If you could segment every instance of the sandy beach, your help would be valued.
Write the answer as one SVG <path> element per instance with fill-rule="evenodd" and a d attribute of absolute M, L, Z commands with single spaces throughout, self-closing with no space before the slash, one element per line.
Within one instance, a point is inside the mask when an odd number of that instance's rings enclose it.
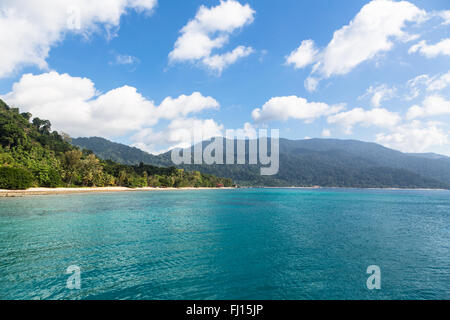
<path fill-rule="evenodd" d="M 207 188 L 203 187 L 197 188 L 192 187 L 180 188 L 155 188 L 151 187 L 139 188 L 115 187 L 86 187 L 82 188 L 32 188 L 25 190 L 10 190 L 0 189 L 0 198 L 5 197 L 17 197 L 41 195 L 73 194 L 80 193 L 92 193 L 125 192 L 135 192 L 154 191 L 158 192 L 165 191 L 208 190 L 226 190 L 237 189 L 235 188 Z M 241 187 L 240 189 L 256 188 L 257 189 L 298 189 L 300 190 L 304 189 L 308 190 L 327 189 L 350 189 L 359 190 L 357 189 L 366 190 L 389 190 L 432 191 L 443 191 L 446 189 L 420 189 L 398 188 L 352 188 L 330 187 L 323 187 L 315 186 L 313 187 Z"/>
<path fill-rule="evenodd" d="M 32 188 L 25 190 L 8 190 L 0 189 L 0 197 L 20 197 L 25 196 L 44 195 L 67 194 L 79 193 L 112 192 L 127 192 L 158 191 L 172 191 L 195 190 L 219 190 L 234 189 L 232 188 L 195 188 L 191 187 L 185 188 L 153 188 L 151 187 L 141 188 L 113 187 L 88 187 L 84 188 Z"/>

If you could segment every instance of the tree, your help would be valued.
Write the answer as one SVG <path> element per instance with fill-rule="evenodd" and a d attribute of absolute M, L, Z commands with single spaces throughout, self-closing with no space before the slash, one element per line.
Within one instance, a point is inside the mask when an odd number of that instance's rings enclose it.
<path fill-rule="evenodd" d="M 78 175 L 81 165 L 81 161 L 82 153 L 80 150 L 76 149 L 75 150 L 67 151 L 64 155 L 63 160 L 64 158 L 64 168 L 66 180 L 68 183 L 68 185 L 72 185 L 77 179 Z"/>
<path fill-rule="evenodd" d="M 29 121 L 31 119 L 32 115 L 32 114 L 28 112 L 23 112 L 25 113 L 21 113 L 21 116 L 27 120 L 25 121 Z"/>
<path fill-rule="evenodd" d="M 93 186 L 98 185 L 102 178 L 102 167 L 100 164 L 98 159 L 93 154 L 89 154 L 85 159 L 81 161 L 82 182 L 84 186 Z"/>
<path fill-rule="evenodd" d="M 41 119 L 37 117 L 33 119 L 32 124 L 37 128 L 40 133 L 46 134 L 50 133 L 51 125 L 50 121 L 48 120 L 41 120 Z"/>
<path fill-rule="evenodd" d="M 0 167 L 0 189 L 13 189 L 11 190 L 27 189 L 33 185 L 33 177 L 30 172 L 24 169 L 18 168 L 4 167 Z"/>
<path fill-rule="evenodd" d="M 124 170 L 120 171 L 120 172 L 118 176 L 118 179 L 117 184 L 120 186 L 126 186 L 128 180 L 127 178 L 127 174 L 125 170 Z"/>

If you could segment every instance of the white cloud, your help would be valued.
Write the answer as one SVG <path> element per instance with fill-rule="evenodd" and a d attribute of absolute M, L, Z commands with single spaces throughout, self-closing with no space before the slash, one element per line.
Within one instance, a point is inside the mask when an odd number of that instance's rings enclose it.
<path fill-rule="evenodd" d="M 155 116 L 156 112 L 153 102 L 148 100 L 138 93 L 136 88 L 128 86 L 124 86 L 110 91 L 98 96 L 94 99 L 87 101 L 90 108 L 88 110 L 90 118 L 88 123 L 77 129 L 80 133 L 85 135 L 87 130 L 91 130 L 102 135 L 111 136 L 119 136 L 146 125 L 155 125 L 159 119 Z M 39 114 L 40 110 L 29 111 L 32 113 Z M 45 116 L 48 119 L 55 117 L 49 114 Z M 60 110 L 64 110 L 66 108 L 59 106 Z M 54 123 L 59 127 L 59 123 Z M 70 119 L 63 119 L 66 121 Z"/>
<path fill-rule="evenodd" d="M 303 68 L 315 62 L 316 62 L 319 51 L 315 46 L 314 40 L 304 40 L 299 47 L 290 54 L 286 59 L 286 63 L 289 65 L 293 64 L 296 69 Z"/>
<path fill-rule="evenodd" d="M 408 124 L 397 127 L 390 133 L 383 133 L 377 134 L 376 139 L 377 142 L 387 147 L 399 150 L 405 152 L 423 152 L 434 146 L 443 146 L 449 143 L 449 136 L 445 131 L 439 128 L 437 124 L 432 122 L 424 124 L 418 121 L 414 121 Z"/>
<path fill-rule="evenodd" d="M 294 119 L 303 120 L 306 122 L 311 122 L 320 117 L 330 115 L 338 112 L 343 109 L 343 105 L 337 105 L 331 106 L 325 103 L 315 102 L 309 102 L 303 98 L 295 96 L 287 96 L 283 97 L 274 97 L 264 104 L 262 108 L 255 108 L 252 113 L 252 118 L 257 122 L 281 121 L 285 121 L 291 118 Z"/>
<path fill-rule="evenodd" d="M 205 97 L 196 92 L 189 96 L 183 95 L 177 98 L 168 97 L 158 106 L 137 92 L 136 88 L 125 86 L 111 90 L 102 94 L 97 91 L 93 82 L 86 78 L 73 77 L 67 74 L 59 74 L 54 72 L 39 75 L 25 74 L 18 82 L 14 84 L 11 92 L 2 97 L 8 104 L 20 107 L 21 110 L 30 112 L 35 116 L 50 120 L 56 130 L 62 130 L 74 136 L 80 136 L 99 135 L 109 137 L 122 136 L 157 124 L 160 119 L 174 119 L 200 112 L 207 109 L 216 109 L 220 106 L 217 101 L 211 97 Z"/>
<path fill-rule="evenodd" d="M 228 0 L 226 1 L 221 1 L 219 5 L 211 8 L 201 6 L 194 19 L 188 22 L 181 30 L 181 35 L 177 40 L 173 50 L 169 54 L 169 62 L 181 62 L 186 61 L 195 62 L 199 61 L 213 70 L 219 72 L 229 65 L 235 62 L 239 58 L 249 55 L 253 49 L 240 46 L 230 52 L 220 55 L 211 56 L 214 49 L 222 48 L 228 41 L 231 34 L 236 30 L 252 23 L 254 19 L 255 12 L 247 3 L 245 6 L 234 0 Z"/>
<path fill-rule="evenodd" d="M 237 48 L 230 52 L 224 54 L 220 54 L 211 56 L 204 58 L 203 63 L 212 69 L 217 71 L 220 74 L 225 68 L 234 63 L 240 58 L 248 56 L 253 53 L 253 49 L 249 47 L 239 46 Z"/>
<path fill-rule="evenodd" d="M 331 137 L 331 131 L 328 129 L 324 129 L 322 132 L 322 137 L 327 138 L 327 137 Z"/>
<path fill-rule="evenodd" d="M 385 84 L 375 87 L 372 86 L 368 88 L 365 94 L 361 97 L 360 96 L 361 99 L 367 97 L 367 96 L 371 96 L 371 103 L 373 107 L 380 107 L 382 102 L 385 101 L 389 100 L 395 97 L 397 91 L 395 87 L 393 88 L 389 87 Z"/>
<path fill-rule="evenodd" d="M 369 126 L 375 126 L 389 128 L 393 127 L 398 124 L 401 120 L 401 118 L 398 114 L 382 108 L 376 108 L 369 110 L 365 110 L 361 108 L 356 108 L 349 111 L 344 112 L 328 117 L 327 121 L 331 124 L 338 124 L 342 126 L 347 134 L 351 134 L 354 126 L 357 124 L 368 127 Z"/>
<path fill-rule="evenodd" d="M 407 41 L 412 37 L 403 30 L 407 22 L 414 21 L 420 21 L 426 13 L 407 1 L 374 0 L 363 7 L 350 24 L 335 32 L 333 38 L 323 53 L 323 57 L 319 70 L 324 76 L 329 77 L 333 75 L 346 74 L 361 63 L 365 61 L 373 58 L 379 53 L 391 50 L 394 45 L 394 40 Z"/>
<path fill-rule="evenodd" d="M 48 68 L 46 60 L 48 58 L 50 49 L 63 40 L 66 34 L 71 33 L 87 36 L 104 28 L 111 35 L 119 26 L 121 16 L 126 13 L 127 9 L 150 12 L 156 6 L 157 0 L 114 0 L 102 1 L 80 0 L 2 0 L 0 4 L 0 45 L 0 78 L 11 74 L 26 65 L 32 65 L 44 69 Z"/>
<path fill-rule="evenodd" d="M 189 96 L 182 95 L 175 99 L 171 97 L 165 98 L 160 105 L 157 110 L 157 114 L 159 118 L 172 119 L 178 117 L 184 117 L 192 113 L 197 113 L 207 109 L 219 109 L 219 104 L 216 100 L 211 97 L 204 97 L 200 92 L 196 92 Z"/>
<path fill-rule="evenodd" d="M 426 41 L 424 40 L 414 45 L 409 49 L 409 54 L 418 52 L 424 56 L 428 58 L 434 58 L 440 55 L 450 55 L 450 38 L 446 38 L 448 39 L 444 39 L 437 43 L 433 45 L 428 45 Z"/>
<path fill-rule="evenodd" d="M 423 102 L 421 107 L 417 105 L 413 106 L 408 110 L 407 117 L 409 119 L 415 119 L 421 117 L 430 117 L 442 115 L 450 115 L 450 101 L 449 101 L 438 95 L 428 96 Z"/>
<path fill-rule="evenodd" d="M 334 32 L 333 38 L 325 48 L 319 52 L 310 53 L 313 47 L 311 42 L 303 42 L 301 47 L 297 51 L 291 54 L 293 63 L 296 67 L 301 66 L 303 67 L 316 61 L 312 73 L 317 75 L 315 78 L 328 78 L 334 75 L 341 75 L 346 74 L 362 63 L 372 59 L 381 53 L 389 51 L 393 48 L 395 42 L 407 42 L 417 37 L 409 34 L 404 30 L 407 22 L 420 22 L 426 17 L 426 12 L 418 8 L 413 4 L 407 1 L 373 0 L 364 6 L 349 24 Z M 295 62 L 294 57 L 303 57 L 298 66 Z"/>

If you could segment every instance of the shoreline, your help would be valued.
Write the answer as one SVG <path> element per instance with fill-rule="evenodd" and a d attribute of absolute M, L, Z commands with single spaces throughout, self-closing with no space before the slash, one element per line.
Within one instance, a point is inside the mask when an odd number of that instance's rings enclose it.
<path fill-rule="evenodd" d="M 202 187 L 196 188 L 192 187 L 178 188 L 159 188 L 149 187 L 139 188 L 117 187 L 95 187 L 73 188 L 31 188 L 24 190 L 12 190 L 0 189 L 0 198 L 13 197 L 18 197 L 42 195 L 52 195 L 75 194 L 103 193 L 126 192 L 147 192 L 154 191 L 158 192 L 169 191 L 191 191 L 214 190 L 264 189 L 275 189 L 308 190 L 338 189 L 361 190 L 380 190 L 413 191 L 449 191 L 446 189 L 434 189 L 418 188 L 414 189 L 410 188 L 362 188 L 340 187 L 323 187 L 315 186 L 313 187 L 242 187 L 238 188 L 232 187 L 225 187 L 221 188 L 213 187 Z"/>
<path fill-rule="evenodd" d="M 31 188 L 24 190 L 10 190 L 0 189 L 0 198 L 5 197 L 21 197 L 25 196 L 46 195 L 76 194 L 99 193 L 122 192 L 132 192 L 155 191 L 176 191 L 199 190 L 225 190 L 236 189 L 234 188 L 222 188 L 204 187 L 196 188 L 192 187 L 180 188 L 155 188 L 151 187 L 139 188 L 117 187 L 86 187 L 84 188 Z"/>

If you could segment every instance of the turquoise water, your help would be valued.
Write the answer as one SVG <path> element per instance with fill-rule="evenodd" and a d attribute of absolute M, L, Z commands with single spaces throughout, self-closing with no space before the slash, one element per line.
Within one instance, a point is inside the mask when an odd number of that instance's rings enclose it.
<path fill-rule="evenodd" d="M 0 199 L 0 299 L 450 299 L 450 191 L 320 190 L 248 189 L 235 190 L 138 192 L 25 197 Z M 377 264 L 381 269 L 381 290 L 369 291 L 366 286 L 366 268 Z M 66 268 L 74 264 L 81 268 L 81 290 L 66 289 Z"/>

